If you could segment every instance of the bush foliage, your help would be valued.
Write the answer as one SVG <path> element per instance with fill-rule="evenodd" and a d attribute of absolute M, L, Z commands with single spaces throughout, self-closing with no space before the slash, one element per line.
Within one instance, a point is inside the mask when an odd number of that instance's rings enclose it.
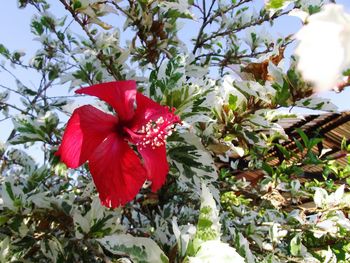
<path fill-rule="evenodd" d="M 91 0 L 57 0 L 65 12 L 56 12 L 47 0 L 18 0 L 19 7 L 36 10 L 31 22 L 31 31 L 40 46 L 28 63 L 25 54 L 0 44 L 1 63 L 0 70 L 14 78 L 14 85 L 0 85 L 0 106 L 2 119 L 13 119 L 13 130 L 8 139 L 0 145 L 1 196 L 0 217 L 0 262 L 234 262 L 350 262 L 350 221 L 348 217 L 350 197 L 347 192 L 350 169 L 310 150 L 323 138 L 309 137 L 299 129 L 300 140 L 295 140 L 302 157 L 282 147 L 288 137 L 278 121 L 287 117 L 302 118 L 287 108 L 297 106 L 314 110 L 335 111 L 337 107 L 325 99 L 314 96 L 312 86 L 303 80 L 295 65 L 297 60 L 291 53 L 294 37 L 274 33 L 280 17 L 288 15 L 292 10 L 311 14 L 319 12 L 323 1 L 290 0 L 273 1 L 235 0 L 172 1 L 154 0 L 103 1 Z M 146 185 L 133 201 L 122 207 L 109 209 L 101 205 L 87 166 L 69 170 L 55 155 L 68 118 L 77 105 L 90 103 L 107 111 L 112 110 L 98 100 L 88 102 L 72 92 L 80 87 L 103 82 L 127 79 L 137 80 L 139 91 L 161 104 L 175 108 L 183 123 L 167 140 L 167 150 L 170 169 L 165 185 L 155 194 Z M 262 169 L 265 175 L 253 183 L 233 175 L 239 170 L 251 170 Z M 301 168 L 305 164 L 320 166 L 324 171 L 321 179 L 306 179 Z M 283 157 L 279 164 L 272 166 L 266 154 L 277 146 Z M 38 76 L 38 83 L 27 85 L 28 80 L 17 78 L 17 69 Z M 31 156 L 27 149 L 39 146 L 42 151 Z M 342 149 L 348 155 L 350 148 L 344 140 Z"/>

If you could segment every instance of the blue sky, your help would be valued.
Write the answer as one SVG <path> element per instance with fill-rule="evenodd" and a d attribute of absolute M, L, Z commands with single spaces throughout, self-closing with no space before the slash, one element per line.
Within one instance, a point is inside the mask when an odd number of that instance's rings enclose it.
<path fill-rule="evenodd" d="M 0 10 L 0 42 L 12 50 L 21 50 L 25 51 L 27 55 L 24 59 L 28 61 L 32 55 L 39 46 L 37 42 L 33 40 L 33 36 L 30 32 L 30 22 L 35 10 L 31 7 L 20 9 L 17 8 L 17 1 L 4 1 Z M 274 30 L 285 35 L 291 32 L 295 32 L 300 26 L 300 22 L 295 18 L 287 17 L 279 20 L 277 26 Z M 341 110 L 350 109 L 348 101 L 350 97 L 350 89 L 338 95 L 333 92 L 324 93 L 322 96 L 332 98 L 333 102 L 338 105 Z M 36 76 L 23 71 L 18 71 L 17 74 L 23 82 L 34 88 L 38 80 Z M 11 121 L 9 120 L 0 123 L 0 141 L 4 141 L 12 129 Z M 14 85 L 14 81 L 6 74 L 0 72 L 0 84 L 10 85 Z M 53 8 L 51 12 L 55 14 L 62 14 L 64 11 L 59 1 L 51 1 Z M 350 0 L 340 0 L 336 2 L 345 5 L 346 10 L 350 12 Z"/>

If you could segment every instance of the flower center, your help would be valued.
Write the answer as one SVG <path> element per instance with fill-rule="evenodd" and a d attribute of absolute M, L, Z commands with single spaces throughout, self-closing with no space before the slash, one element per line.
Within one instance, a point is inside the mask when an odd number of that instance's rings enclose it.
<path fill-rule="evenodd" d="M 175 124 L 181 123 L 180 117 L 174 114 L 175 108 L 170 111 L 165 110 L 153 115 L 153 118 L 150 118 L 147 123 L 137 128 L 128 128 L 127 126 L 123 126 L 123 129 L 129 136 L 128 140 L 137 146 L 140 151 L 144 148 L 149 147 L 153 149 L 164 145 L 167 137 L 171 135 L 175 128 Z"/>
<path fill-rule="evenodd" d="M 147 147 L 151 147 L 153 150 L 157 147 L 163 146 L 165 144 L 165 140 L 170 136 L 175 128 L 175 123 L 181 123 L 180 117 L 174 114 L 175 109 L 170 110 L 172 111 L 166 112 L 161 113 L 163 114 L 158 114 L 158 118 L 155 117 L 153 118 L 136 130 L 131 130 L 124 126 L 124 130 L 129 134 L 132 144 L 133 143 L 141 150 Z"/>
<path fill-rule="evenodd" d="M 164 145 L 167 138 L 167 137 L 171 135 L 173 130 L 175 129 L 175 125 L 173 121 L 171 121 L 175 115 L 170 114 L 172 115 L 171 120 L 167 120 L 169 119 L 162 116 L 160 117 L 156 120 L 151 120 L 138 131 L 137 134 L 142 135 L 143 135 L 141 140 L 136 143 L 136 145 L 140 147 L 140 149 L 150 146 L 153 149 L 160 146 Z"/>

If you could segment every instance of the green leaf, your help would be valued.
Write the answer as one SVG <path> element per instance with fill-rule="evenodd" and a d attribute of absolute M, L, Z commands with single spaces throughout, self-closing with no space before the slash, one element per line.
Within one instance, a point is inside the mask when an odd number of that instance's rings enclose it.
<path fill-rule="evenodd" d="M 348 69 L 344 71 L 343 74 L 345 76 L 350 76 L 350 69 Z"/>
<path fill-rule="evenodd" d="M 55 22 L 51 17 L 47 16 L 42 16 L 40 21 L 41 21 L 42 26 L 43 26 L 50 30 L 51 31 L 55 26 Z"/>
<path fill-rule="evenodd" d="M 6 223 L 8 222 L 9 218 L 10 217 L 4 216 L 0 216 L 0 226 L 1 226 Z"/>
<path fill-rule="evenodd" d="M 308 6 L 308 11 L 310 15 L 317 13 L 321 11 L 321 7 L 316 5 L 314 6 L 315 5 L 312 5 Z"/>
<path fill-rule="evenodd" d="M 283 6 L 285 2 L 285 0 L 270 0 L 266 5 L 267 8 L 270 9 L 278 9 L 282 7 L 283 7 Z"/>
<path fill-rule="evenodd" d="M 63 33 L 60 31 L 57 32 L 57 38 L 58 36 L 59 40 L 64 41 L 65 37 L 64 33 Z"/>
<path fill-rule="evenodd" d="M 281 153 L 283 154 L 286 159 L 289 159 L 291 157 L 291 153 L 284 147 L 278 144 L 276 144 L 276 146 Z"/>
<path fill-rule="evenodd" d="M 59 74 L 60 73 L 58 68 L 56 67 L 52 67 L 50 70 L 48 76 L 50 81 L 51 80 L 56 80 L 54 79 L 58 78 Z"/>
<path fill-rule="evenodd" d="M 290 242 L 290 251 L 293 256 L 300 256 L 301 254 L 302 243 L 301 242 L 301 237 L 298 233 L 297 235 L 293 237 L 293 238 Z"/>
<path fill-rule="evenodd" d="M 5 182 L 5 189 L 8 195 L 13 201 L 15 200 L 15 196 L 13 192 L 12 187 L 10 182 Z"/>
<path fill-rule="evenodd" d="M 304 151 L 304 148 L 300 142 L 300 141 L 295 138 L 293 138 L 294 141 L 299 151 L 302 152 Z"/>
<path fill-rule="evenodd" d="M 43 25 L 39 22 L 35 20 L 33 20 L 31 24 L 32 30 L 33 33 L 40 36 L 41 35 L 43 34 L 44 30 Z"/>
<path fill-rule="evenodd" d="M 10 53 L 8 49 L 2 44 L 0 44 L 0 54 L 4 56 L 6 58 L 10 58 Z"/>
<path fill-rule="evenodd" d="M 273 168 L 267 163 L 263 162 L 262 165 L 262 169 L 270 176 L 272 176 L 274 172 Z"/>
<path fill-rule="evenodd" d="M 343 137 L 341 144 L 341 150 L 347 150 L 347 141 L 346 137 Z"/>
<path fill-rule="evenodd" d="M 75 10 L 81 8 L 82 6 L 81 2 L 78 0 L 74 0 L 73 3 L 73 9 Z"/>
<path fill-rule="evenodd" d="M 309 142 L 308 146 L 307 146 L 310 151 L 314 146 L 323 141 L 323 139 L 321 138 L 313 138 L 309 140 Z"/>
<path fill-rule="evenodd" d="M 274 100 L 276 105 L 277 104 L 283 106 L 288 106 L 288 99 L 291 97 L 289 84 L 285 81 L 284 81 L 282 86 L 281 86 L 276 83 L 275 82 L 272 86 L 275 90 L 276 88 L 276 94 Z"/>
<path fill-rule="evenodd" d="M 229 94 L 229 108 L 233 111 L 235 111 L 237 107 L 237 103 L 238 97 L 232 94 Z"/>
<path fill-rule="evenodd" d="M 309 143 L 309 140 L 307 136 L 303 130 L 299 128 L 296 129 L 297 132 L 300 136 L 303 141 L 305 147 L 308 147 Z"/>

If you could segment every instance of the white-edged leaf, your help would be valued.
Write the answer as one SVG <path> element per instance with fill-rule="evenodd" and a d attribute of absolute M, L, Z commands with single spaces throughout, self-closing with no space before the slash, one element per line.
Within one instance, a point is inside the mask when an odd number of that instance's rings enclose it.
<path fill-rule="evenodd" d="M 188 257 L 189 263 L 207 263 L 205 262 L 230 263 L 234 262 L 237 263 L 243 263 L 245 262 L 244 258 L 239 255 L 234 248 L 230 247 L 228 244 L 224 243 L 219 240 L 210 240 L 201 244 L 200 248 L 194 257 Z"/>
<path fill-rule="evenodd" d="M 62 246 L 60 242 L 60 241 L 53 237 L 51 237 L 53 238 L 48 240 L 46 239 L 42 240 L 40 244 L 40 248 L 43 254 L 49 259 L 53 262 L 58 262 L 59 255 L 64 253 L 63 252 Z"/>
<path fill-rule="evenodd" d="M 338 107 L 330 101 L 330 99 L 323 98 L 312 96 L 310 97 L 301 99 L 295 103 L 295 106 L 302 107 L 315 110 L 328 111 L 332 112 L 336 112 L 338 109 Z"/>
<path fill-rule="evenodd" d="M 172 228 L 177 241 L 178 250 L 179 250 L 181 256 L 184 256 L 187 250 L 189 243 L 193 238 L 196 232 L 196 227 L 191 224 L 186 225 L 179 227 L 177 222 L 177 218 L 175 216 L 172 221 Z"/>
<path fill-rule="evenodd" d="M 202 182 L 201 204 L 199 217 L 197 225 L 197 230 L 195 236 L 193 240 L 193 251 L 197 251 L 200 247 L 202 243 L 210 240 L 215 240 L 220 241 L 221 231 L 221 225 L 219 221 L 219 211 L 216 206 L 215 200 L 214 200 L 213 196 L 207 186 Z"/>
<path fill-rule="evenodd" d="M 103 247 L 112 253 L 118 255 L 128 255 L 133 262 L 144 263 L 150 262 L 155 263 L 165 263 L 169 262 L 168 258 L 160 248 L 153 240 L 149 238 L 139 237 L 135 237 L 129 234 L 121 234 L 108 236 L 97 240 Z"/>
<path fill-rule="evenodd" d="M 327 201 L 328 195 L 327 191 L 321 188 L 316 188 L 315 190 L 314 197 L 314 201 L 317 207 L 321 208 L 327 204 Z"/>
<path fill-rule="evenodd" d="M 0 262 L 9 262 L 9 257 L 11 253 L 10 248 L 10 239 L 9 237 L 5 237 L 1 242 L 0 240 Z"/>

